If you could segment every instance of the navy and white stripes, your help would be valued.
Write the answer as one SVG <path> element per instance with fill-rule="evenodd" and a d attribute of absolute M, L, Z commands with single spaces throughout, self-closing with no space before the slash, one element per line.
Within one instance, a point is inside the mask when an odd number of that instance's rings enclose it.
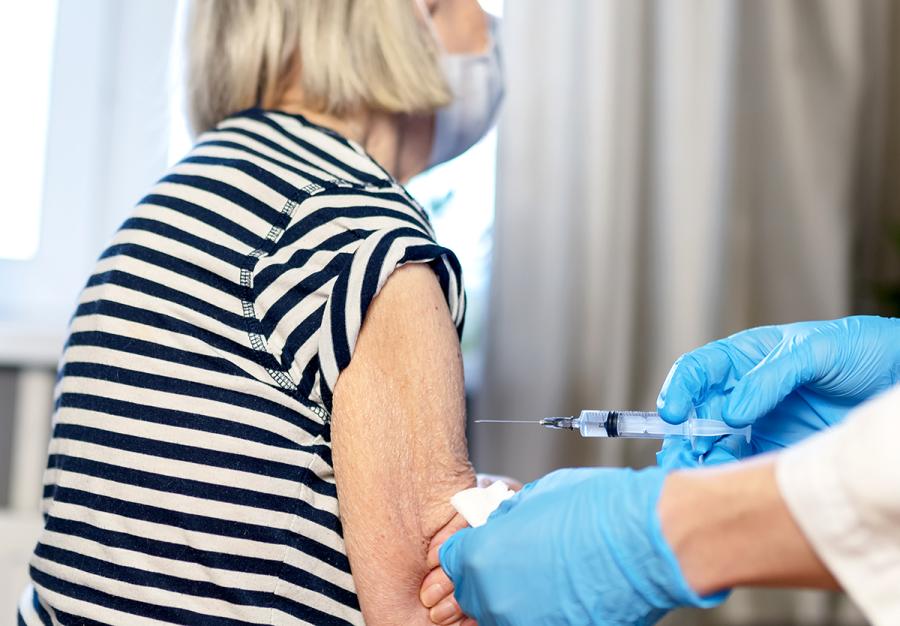
<path fill-rule="evenodd" d="M 32 586 L 22 595 L 19 624 L 362 624 L 342 537 L 331 458 L 329 424 L 332 395 L 338 376 L 348 364 L 367 308 L 394 268 L 409 262 L 429 262 L 441 282 L 454 321 L 461 330 L 465 305 L 458 263 L 450 251 L 437 245 L 427 217 L 406 192 L 356 145 L 297 116 L 254 109 L 231 117 L 203 136 L 193 150 L 141 201 L 100 259 L 80 298 L 60 368 L 44 492 L 45 527 L 31 562 Z"/>

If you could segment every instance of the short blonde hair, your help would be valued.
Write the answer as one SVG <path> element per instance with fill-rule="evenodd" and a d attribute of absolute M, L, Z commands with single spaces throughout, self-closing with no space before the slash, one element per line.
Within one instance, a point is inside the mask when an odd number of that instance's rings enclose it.
<path fill-rule="evenodd" d="M 427 112 L 448 103 L 450 95 L 440 67 L 436 40 L 418 15 L 414 0 L 192 0 L 187 31 L 187 106 L 191 128 L 195 135 L 212 128 L 228 115 L 254 106 L 273 107 L 299 59 L 300 77 L 306 105 L 321 112 L 340 115 L 359 107 L 402 113 Z"/>

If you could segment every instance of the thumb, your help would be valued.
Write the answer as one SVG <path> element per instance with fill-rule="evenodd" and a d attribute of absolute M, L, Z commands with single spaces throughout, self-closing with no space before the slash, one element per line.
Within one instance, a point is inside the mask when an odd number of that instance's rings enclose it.
<path fill-rule="evenodd" d="M 465 528 L 452 535 L 439 549 L 439 558 L 441 566 L 443 570 L 455 585 L 457 585 L 462 574 L 463 564 L 465 558 L 466 540 L 468 536 L 474 529 L 470 528 Z"/>
<path fill-rule="evenodd" d="M 740 460 L 748 451 L 748 447 L 743 436 L 735 435 L 731 435 L 719 438 L 708 453 L 703 456 L 703 463 L 708 466 L 724 464 Z"/>
<path fill-rule="evenodd" d="M 670 438 L 665 440 L 661 449 L 656 455 L 657 465 L 668 470 L 672 470 L 688 468 L 693 468 L 698 466 L 698 458 L 694 455 L 688 439 L 679 437 L 675 438 Z"/>
<path fill-rule="evenodd" d="M 782 342 L 743 377 L 736 384 L 724 408 L 722 416 L 724 421 L 732 427 L 743 427 L 751 424 L 774 409 L 794 390 L 810 381 L 812 377 L 812 350 L 808 339 L 790 339 Z"/>

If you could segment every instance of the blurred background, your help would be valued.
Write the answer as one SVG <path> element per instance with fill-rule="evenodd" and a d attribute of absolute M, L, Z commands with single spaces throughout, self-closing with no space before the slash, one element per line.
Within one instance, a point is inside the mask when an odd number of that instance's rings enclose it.
<path fill-rule="evenodd" d="M 440 241 L 456 251 L 463 265 L 470 305 L 463 343 L 471 418 L 530 419 L 594 408 L 651 409 L 670 365 L 681 353 L 721 336 L 755 325 L 865 313 L 900 315 L 900 2 L 871 0 L 495 0 L 483 4 L 501 16 L 507 96 L 498 129 L 464 155 L 411 182 L 410 189 L 432 213 Z M 0 611 L 11 618 L 40 522 L 37 512 L 57 361 L 78 292 L 108 238 L 149 186 L 191 147 L 181 104 L 179 49 L 183 4 L 177 0 L 39 0 L 18 4 L 0 24 L 0 63 L 8 94 L 0 102 L 5 149 L 0 152 Z M 584 440 L 531 426 L 469 425 L 469 441 L 477 469 L 530 480 L 558 467 L 577 465 L 645 465 L 653 462 L 653 444 Z M 665 624 L 865 624 L 855 608 L 838 593 L 741 591 L 714 613 L 675 613 Z"/>

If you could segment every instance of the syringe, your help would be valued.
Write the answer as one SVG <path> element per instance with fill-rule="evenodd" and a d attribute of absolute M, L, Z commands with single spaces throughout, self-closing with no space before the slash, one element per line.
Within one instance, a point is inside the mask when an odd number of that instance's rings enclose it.
<path fill-rule="evenodd" d="M 694 411 L 686 421 L 679 424 L 669 424 L 657 412 L 604 410 L 584 410 L 576 417 L 549 417 L 534 421 L 504 420 L 476 420 L 477 423 L 526 423 L 539 424 L 548 428 L 566 430 L 576 430 L 584 437 L 663 439 L 669 437 L 683 437 L 687 438 L 706 437 L 719 437 L 727 435 L 741 435 L 749 443 L 751 436 L 751 427 L 733 428 L 719 420 L 698 418 Z"/>
<path fill-rule="evenodd" d="M 734 428 L 719 420 L 692 417 L 679 424 L 669 424 L 657 412 L 601 410 L 584 410 L 576 417 L 549 417 L 541 419 L 539 423 L 548 428 L 568 430 L 578 430 L 582 437 L 635 438 L 661 439 L 677 435 L 686 438 L 703 437 L 719 437 L 727 435 L 742 435 L 749 444 L 752 427 Z"/>

